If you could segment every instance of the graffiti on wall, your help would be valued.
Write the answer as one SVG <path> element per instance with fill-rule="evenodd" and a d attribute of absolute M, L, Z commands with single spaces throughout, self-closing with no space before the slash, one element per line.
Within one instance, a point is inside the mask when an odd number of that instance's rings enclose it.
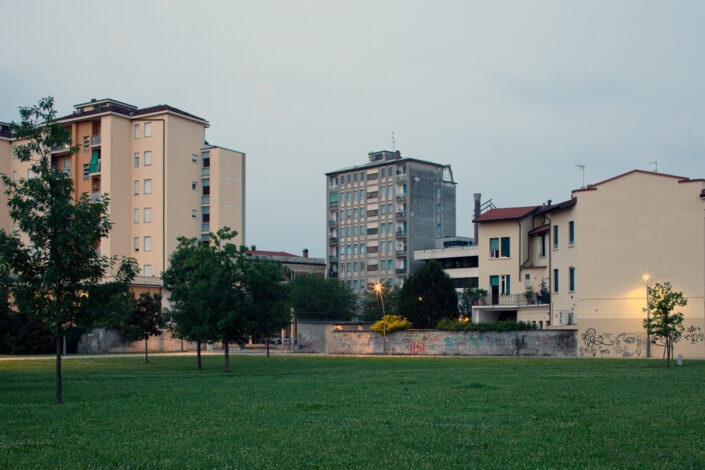
<path fill-rule="evenodd" d="M 636 358 L 640 357 L 644 351 L 646 343 L 646 336 L 642 333 L 627 332 L 615 333 L 604 333 L 600 334 L 595 328 L 587 328 L 581 335 L 582 344 L 578 349 L 579 356 L 590 356 L 594 357 L 603 356 L 614 356 L 628 358 Z"/>
<path fill-rule="evenodd" d="M 581 356 L 590 356 L 595 357 L 599 354 L 600 356 L 610 354 L 610 350 L 609 347 L 614 345 L 614 342 L 609 341 L 611 337 L 611 334 L 599 334 L 595 328 L 588 328 L 581 336 L 583 343 L 583 345 L 579 347 L 578 351 Z"/>
<path fill-rule="evenodd" d="M 614 345 L 615 354 L 621 357 L 629 358 L 632 357 L 640 357 L 642 352 L 642 346 L 646 344 L 646 340 L 641 334 L 627 333 L 621 333 L 615 338 Z"/>
<path fill-rule="evenodd" d="M 700 343 L 705 341 L 705 335 L 702 329 L 693 325 L 692 325 L 686 329 L 686 333 L 683 337 L 691 344 L 695 344 Z"/>

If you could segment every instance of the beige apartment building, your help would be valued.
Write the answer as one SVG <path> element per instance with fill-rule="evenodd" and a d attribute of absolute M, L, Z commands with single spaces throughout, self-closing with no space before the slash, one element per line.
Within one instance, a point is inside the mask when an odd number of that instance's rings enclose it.
<path fill-rule="evenodd" d="M 572 192 L 571 199 L 558 204 L 489 210 L 475 219 L 479 226 L 479 286 L 489 292 L 487 298 L 473 309 L 474 322 L 513 319 L 535 323 L 537 327 L 556 329 L 577 329 L 579 357 L 646 357 L 647 336 L 641 322 L 646 317 L 646 283 L 669 282 L 688 299 L 688 305 L 680 309 L 685 315 L 683 338 L 676 345 L 676 353 L 689 357 L 705 357 L 705 180 L 635 170 Z M 651 345 L 651 357 L 662 357 L 662 345 Z"/>
<path fill-rule="evenodd" d="M 101 241 L 100 253 L 108 256 L 118 255 L 136 258 L 141 272 L 134 282 L 135 291 L 162 289 L 160 276 L 180 236 L 195 237 L 205 243 L 209 241 L 209 233 L 227 225 L 239 233 L 236 243 L 245 243 L 245 154 L 205 143 L 205 134 L 208 121 L 168 105 L 141 108 L 111 99 L 101 99 L 75 105 L 75 112 L 56 120 L 70 129 L 73 143 L 80 145 L 80 152 L 70 156 L 67 148 L 57 148 L 52 151 L 51 166 L 67 171 L 72 177 L 77 193 L 88 193 L 93 198 L 106 193 L 110 198 L 110 215 L 113 225 L 109 237 Z M 5 124 L 0 124 L 0 171 L 16 179 L 28 176 L 29 163 L 22 163 L 12 155 L 16 143 Z M 0 213 L 0 226 L 8 231 L 14 230 L 7 211 Z M 5 203 L 8 197 L 3 193 L 0 197 Z"/>
<path fill-rule="evenodd" d="M 402 285 L 407 276 L 424 261 L 414 262 L 413 255 L 415 250 L 433 248 L 437 239 L 455 235 L 455 184 L 450 166 L 411 158 L 402 158 L 400 151 L 381 151 L 368 153 L 369 163 L 326 173 L 326 227 L 328 275 L 340 279 L 357 292 L 361 292 L 371 284 L 380 282 L 390 285 Z"/>

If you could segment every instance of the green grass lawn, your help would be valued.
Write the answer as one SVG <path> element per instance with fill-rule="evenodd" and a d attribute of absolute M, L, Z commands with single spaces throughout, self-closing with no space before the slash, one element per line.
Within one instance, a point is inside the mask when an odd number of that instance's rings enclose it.
<path fill-rule="evenodd" d="M 204 356 L 204 371 L 195 370 L 195 357 L 153 357 L 149 365 L 136 358 L 64 360 L 64 405 L 54 405 L 54 361 L 0 361 L 0 468 L 335 468 L 571 468 L 705 468 L 705 362 L 687 361 L 685 367 L 668 370 L 655 361 L 438 358 L 361 358 L 233 356 L 230 374 L 222 373 L 222 357 Z"/>

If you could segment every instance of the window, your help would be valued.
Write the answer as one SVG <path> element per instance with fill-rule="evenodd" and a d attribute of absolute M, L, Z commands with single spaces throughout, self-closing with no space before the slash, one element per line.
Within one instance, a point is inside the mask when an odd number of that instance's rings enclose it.
<path fill-rule="evenodd" d="M 352 246 L 353 250 L 353 255 L 358 254 L 358 246 L 357 244 L 353 244 Z M 357 227 L 356 228 L 357 230 Z"/>
<path fill-rule="evenodd" d="M 205 168 L 206 167 L 210 167 L 210 152 L 208 151 L 204 152 L 201 153 L 202 157 L 203 165 L 201 165 Z"/>
<path fill-rule="evenodd" d="M 387 265 L 388 263 L 388 269 L 391 270 L 393 269 L 393 260 L 391 259 L 389 259 Z"/>
<path fill-rule="evenodd" d="M 351 272 L 351 263 L 347 263 L 347 272 Z"/>
<path fill-rule="evenodd" d="M 574 244 L 574 221 L 570 221 L 569 224 L 569 246 L 573 246 Z"/>
<path fill-rule="evenodd" d="M 365 174 L 364 172 L 360 172 L 360 181 L 364 181 L 365 179 Z"/>
<path fill-rule="evenodd" d="M 351 245 L 346 245 L 346 254 L 349 255 L 351 254 Z"/>
<path fill-rule="evenodd" d="M 553 247 L 554 249 L 558 249 L 559 244 L 558 243 L 558 236 L 559 232 L 558 225 L 554 225 L 553 228 Z"/>
<path fill-rule="evenodd" d="M 144 194 L 151 194 L 152 190 L 152 180 L 150 179 L 145 179 L 144 182 Z"/>
<path fill-rule="evenodd" d="M 440 187 L 437 187 L 436 190 L 436 194 L 437 198 L 440 198 L 441 192 Z"/>
<path fill-rule="evenodd" d="M 198 155 L 196 154 L 192 154 L 192 163 L 197 164 L 198 162 Z"/>
<path fill-rule="evenodd" d="M 140 135 L 139 128 L 139 124 L 135 124 L 134 127 L 134 138 L 137 139 L 139 138 L 139 133 Z"/>
<path fill-rule="evenodd" d="M 350 237 L 351 235 L 351 227 L 347 227 L 346 232 L 347 237 Z"/>
<path fill-rule="evenodd" d="M 151 207 L 146 207 L 148 208 L 144 208 L 143 213 L 143 221 L 146 223 L 151 223 L 152 221 L 152 216 Z"/>
<path fill-rule="evenodd" d="M 546 255 L 546 234 L 544 233 L 540 235 L 539 242 L 539 252 L 538 256 L 541 257 L 545 257 Z"/>
<path fill-rule="evenodd" d="M 553 271 L 554 283 L 554 292 L 558 292 L 559 290 L 559 281 L 558 277 L 559 271 L 558 269 L 554 269 Z"/>
<path fill-rule="evenodd" d="M 525 286 L 528 290 L 531 286 L 530 277 L 530 274 L 525 274 Z"/>
<path fill-rule="evenodd" d="M 133 223 L 135 224 L 139 223 L 140 216 L 139 215 L 139 209 L 134 209 L 133 214 Z"/>
<path fill-rule="evenodd" d="M 345 212 L 346 211 L 342 210 L 340 212 L 340 219 L 341 221 L 345 219 Z"/>
<path fill-rule="evenodd" d="M 133 166 L 136 168 L 140 167 L 139 166 L 139 158 L 140 160 L 139 153 L 137 152 L 135 152 L 133 158 Z"/>
<path fill-rule="evenodd" d="M 386 211 L 386 207 L 385 205 L 381 205 L 381 214 L 384 215 L 385 215 Z"/>
<path fill-rule="evenodd" d="M 352 196 L 353 194 L 353 200 L 355 200 L 356 202 L 358 194 L 357 191 L 353 191 Z"/>
<path fill-rule="evenodd" d="M 390 204 L 392 203 L 388 204 L 388 213 L 390 213 L 391 214 L 393 210 L 392 208 L 392 204 Z"/>
<path fill-rule="evenodd" d="M 354 174 L 353 175 L 353 181 L 356 182 L 358 181 L 358 174 L 356 173 Z"/>
<path fill-rule="evenodd" d="M 381 223 L 381 233 L 385 233 L 386 224 L 385 223 Z"/>
<path fill-rule="evenodd" d="M 386 197 L 386 188 L 387 187 L 383 186 L 381 188 L 381 197 L 384 198 Z"/>
<path fill-rule="evenodd" d="M 83 180 L 85 181 L 89 179 L 89 164 L 83 164 L 82 177 Z M 13 180 L 16 180 L 16 173 L 17 172 L 13 171 Z"/>
<path fill-rule="evenodd" d="M 198 211 L 194 209 L 193 209 L 191 213 L 192 218 L 197 219 L 198 217 Z"/>
<path fill-rule="evenodd" d="M 12 182 L 17 181 L 17 172 L 18 171 L 14 170 L 12 172 Z M 85 172 L 86 169 L 88 165 L 84 165 L 84 179 L 87 179 L 87 175 Z"/>
<path fill-rule="evenodd" d="M 389 197 L 392 197 L 393 193 L 392 191 L 393 191 L 392 185 L 388 185 L 387 189 Z"/>
<path fill-rule="evenodd" d="M 504 275 L 500 276 L 500 291 L 502 295 L 510 295 L 510 275 Z"/>
<path fill-rule="evenodd" d="M 570 266 L 569 271 L 569 291 L 573 292 L 575 289 L 575 268 Z"/>
<path fill-rule="evenodd" d="M 133 250 L 136 252 L 140 251 L 139 250 L 139 237 L 134 237 L 133 240 Z"/>
<path fill-rule="evenodd" d="M 144 154 L 144 166 L 150 166 L 152 163 L 152 152 L 150 151 L 145 151 Z"/>
<path fill-rule="evenodd" d="M 440 235 L 441 231 L 441 225 L 442 224 L 438 223 L 436 229 L 438 235 Z"/>
<path fill-rule="evenodd" d="M 362 243 L 360 245 L 360 254 L 364 254 L 365 252 L 365 245 L 366 244 Z"/>
<path fill-rule="evenodd" d="M 12 233 L 18 233 L 18 229 L 17 222 L 13 220 L 12 223 Z"/>
<path fill-rule="evenodd" d="M 136 179 L 133 183 L 133 193 L 134 195 L 138 195 L 139 193 L 139 181 L 137 180 Z"/>
<path fill-rule="evenodd" d="M 386 270 L 386 260 L 381 260 L 380 266 L 381 270 Z M 384 171 L 383 169 L 382 171 Z"/>
<path fill-rule="evenodd" d="M 388 225 L 388 233 L 393 233 L 393 222 L 390 222 Z"/>
<path fill-rule="evenodd" d="M 370 199 L 377 198 L 378 194 L 378 192 L 376 191 L 371 192 L 367 193 L 367 198 Z"/>
<path fill-rule="evenodd" d="M 361 218 L 365 217 L 365 208 L 364 206 L 360 208 L 360 216 Z"/>
<path fill-rule="evenodd" d="M 510 237 L 502 237 L 501 240 L 501 257 L 510 257 Z"/>
<path fill-rule="evenodd" d="M 356 272 L 358 271 L 358 262 L 354 262 L 353 265 L 353 271 Z"/>
<path fill-rule="evenodd" d="M 380 177 L 383 178 L 385 177 L 385 168 L 383 168 L 381 169 L 381 173 Z M 381 268 L 384 269 L 384 268 L 385 267 Z"/>
<path fill-rule="evenodd" d="M 198 183 L 196 181 L 192 181 L 191 186 L 192 190 L 198 190 Z"/>
<path fill-rule="evenodd" d="M 437 205 L 436 209 L 436 213 L 439 214 L 440 214 L 441 210 L 441 206 L 439 205 Z"/>
<path fill-rule="evenodd" d="M 83 151 L 87 151 L 89 149 L 90 145 L 90 137 L 88 136 L 83 136 Z"/>
<path fill-rule="evenodd" d="M 148 264 L 145 264 L 143 268 L 143 275 L 146 277 L 152 277 L 152 266 Z"/>
<path fill-rule="evenodd" d="M 347 218 L 350 219 L 351 217 L 351 210 L 349 209 L 347 209 Z"/>
<path fill-rule="evenodd" d="M 148 122 L 144 124 L 144 137 L 151 137 L 152 135 L 152 123 L 150 122 Z"/>
<path fill-rule="evenodd" d="M 356 219 L 358 218 L 358 210 L 356 207 L 353 211 L 353 218 Z"/>
<path fill-rule="evenodd" d="M 365 190 L 360 190 L 359 193 L 360 197 L 359 198 L 360 200 L 364 200 Z"/>
<path fill-rule="evenodd" d="M 144 251 L 151 251 L 151 243 L 152 239 L 151 236 L 145 236 L 143 241 Z"/>
<path fill-rule="evenodd" d="M 351 183 L 351 176 L 349 173 L 347 176 L 347 182 L 348 184 Z"/>
<path fill-rule="evenodd" d="M 354 226 L 353 229 L 353 236 L 358 236 L 358 226 Z"/>
<path fill-rule="evenodd" d="M 490 258 L 499 258 L 499 238 L 490 238 Z"/>
<path fill-rule="evenodd" d="M 390 253 L 393 248 L 393 243 L 394 242 L 390 241 L 388 243 L 388 251 L 390 251 Z"/>

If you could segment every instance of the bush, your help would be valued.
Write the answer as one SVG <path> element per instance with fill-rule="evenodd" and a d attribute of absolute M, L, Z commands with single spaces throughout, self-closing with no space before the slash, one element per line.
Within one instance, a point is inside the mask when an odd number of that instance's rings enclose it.
<path fill-rule="evenodd" d="M 405 318 L 397 315 L 386 315 L 383 319 L 376 322 L 370 327 L 371 330 L 381 334 L 383 334 L 385 330 L 384 327 L 384 323 L 386 320 L 386 333 L 389 334 L 397 331 L 406 330 L 412 327 L 412 323 Z"/>
<path fill-rule="evenodd" d="M 522 331 L 535 329 L 536 327 L 529 323 L 525 322 L 505 321 L 497 322 L 477 323 L 463 322 L 453 319 L 447 318 L 440 320 L 436 326 L 436 329 L 446 331 L 477 331 L 481 332 L 488 331 Z"/>

